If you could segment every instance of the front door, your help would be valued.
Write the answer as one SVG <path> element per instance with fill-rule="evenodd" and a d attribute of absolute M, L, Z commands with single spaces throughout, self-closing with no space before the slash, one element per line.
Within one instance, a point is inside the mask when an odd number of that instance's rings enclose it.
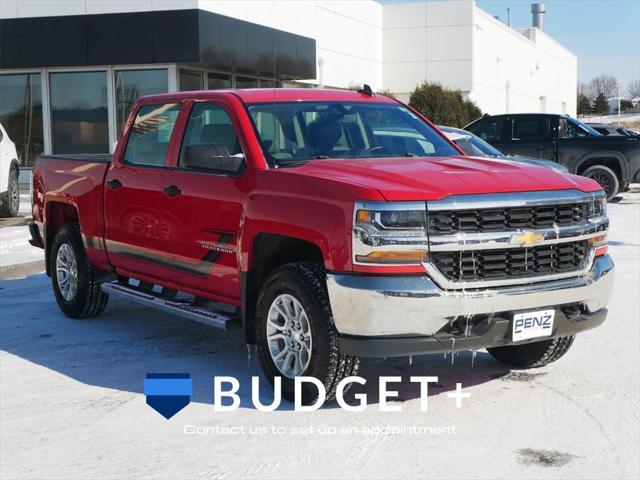
<path fill-rule="evenodd" d="M 165 278 L 170 271 L 167 265 L 165 252 L 180 226 L 165 208 L 166 196 L 162 190 L 170 141 L 181 106 L 179 103 L 144 105 L 137 112 L 124 152 L 119 161 L 113 161 L 106 176 L 104 200 L 105 218 L 105 245 L 111 263 L 119 274 L 130 276 L 138 274 L 159 279 Z"/>
<path fill-rule="evenodd" d="M 203 165 L 198 168 L 191 168 L 185 165 L 184 159 L 189 147 L 200 145 L 215 145 L 219 151 L 225 151 L 230 155 L 243 155 L 237 131 L 223 103 L 207 102 L 194 102 L 190 111 L 181 148 L 175 160 L 176 166 L 164 176 L 163 188 L 174 193 L 165 202 L 167 210 L 180 226 L 177 241 L 169 246 L 171 255 L 181 261 L 181 270 L 174 278 L 185 285 L 210 294 L 219 300 L 235 303 L 240 299 L 239 271 L 237 257 L 238 236 L 242 211 L 242 186 L 245 179 L 242 175 L 232 175 L 218 171 Z"/>

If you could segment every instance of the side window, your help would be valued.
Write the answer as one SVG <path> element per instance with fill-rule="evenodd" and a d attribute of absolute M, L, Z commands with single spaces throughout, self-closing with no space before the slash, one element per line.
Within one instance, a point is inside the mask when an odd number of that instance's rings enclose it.
<path fill-rule="evenodd" d="M 180 104 L 143 105 L 138 111 L 130 132 L 124 156 L 124 162 L 136 165 L 163 166 L 176 119 L 181 108 Z"/>
<path fill-rule="evenodd" d="M 572 122 L 568 122 L 563 119 L 566 125 L 566 129 L 562 137 L 565 138 L 570 138 L 583 137 L 587 136 L 586 132 L 580 128 Z M 605 133 L 599 132 L 605 135 L 609 133 Z"/>
<path fill-rule="evenodd" d="M 184 161 L 187 149 L 194 146 L 209 146 L 223 156 L 234 156 L 242 153 L 238 137 L 232 123 L 231 119 L 223 108 L 214 104 L 202 102 L 194 104 L 188 122 L 185 133 L 180 156 L 179 166 L 183 168 L 189 168 Z M 214 156 L 211 161 L 214 162 Z"/>
<path fill-rule="evenodd" d="M 502 135 L 504 120 L 501 116 L 495 118 L 487 118 L 478 122 L 470 127 L 469 131 L 479 137 L 488 142 L 500 141 L 504 140 Z"/>
<path fill-rule="evenodd" d="M 512 140 L 535 141 L 546 140 L 551 138 L 551 123 L 549 117 L 522 116 L 514 117 Z"/>

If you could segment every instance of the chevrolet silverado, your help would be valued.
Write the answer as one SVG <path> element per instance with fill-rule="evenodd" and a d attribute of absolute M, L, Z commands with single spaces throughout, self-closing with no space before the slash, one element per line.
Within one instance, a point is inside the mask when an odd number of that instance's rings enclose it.
<path fill-rule="evenodd" d="M 567 352 L 577 333 L 603 323 L 612 287 L 614 265 L 607 251 L 606 199 L 600 186 L 594 180 L 506 160 L 468 157 L 417 112 L 391 98 L 366 92 L 300 89 L 259 89 L 174 93 L 143 97 L 134 106 L 112 156 L 40 156 L 33 171 L 32 244 L 44 248 L 56 301 L 66 316 L 81 319 L 101 314 L 111 294 L 221 328 L 240 327 L 247 344 L 254 345 L 268 380 L 281 376 L 283 395 L 291 399 L 295 376 L 313 376 L 325 385 L 328 399 L 334 397 L 339 381 L 357 373 L 360 357 L 388 357 L 485 349 L 498 360 L 523 369 L 548 364 Z M 313 385 L 306 385 L 302 399 L 312 403 L 318 394 Z"/>

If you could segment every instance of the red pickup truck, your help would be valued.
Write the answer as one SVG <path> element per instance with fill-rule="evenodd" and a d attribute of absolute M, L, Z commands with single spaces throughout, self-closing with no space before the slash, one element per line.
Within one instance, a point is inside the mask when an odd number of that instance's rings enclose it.
<path fill-rule="evenodd" d="M 255 344 L 267 378 L 283 377 L 283 395 L 291 398 L 295 377 L 304 375 L 319 378 L 331 399 L 340 380 L 357 372 L 360 357 L 390 357 L 486 348 L 496 359 L 518 367 L 537 367 L 555 360 L 568 350 L 576 333 L 603 323 L 612 287 L 614 265 L 607 252 L 606 197 L 596 181 L 503 159 L 468 158 L 419 113 L 393 99 L 367 92 L 297 89 L 179 92 L 142 98 L 135 104 L 113 156 L 40 156 L 34 168 L 32 244 L 44 247 L 55 296 L 62 312 L 75 319 L 101 314 L 110 295 L 117 295 L 221 328 L 240 326 L 248 344 Z M 313 401 L 318 394 L 312 384 L 302 395 L 305 402 Z"/>

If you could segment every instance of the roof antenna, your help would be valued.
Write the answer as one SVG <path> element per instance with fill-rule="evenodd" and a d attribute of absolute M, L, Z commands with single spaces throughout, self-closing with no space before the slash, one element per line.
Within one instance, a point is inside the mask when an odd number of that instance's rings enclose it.
<path fill-rule="evenodd" d="M 374 96 L 374 94 L 369 84 L 364 84 L 362 89 L 360 89 L 359 88 L 358 93 L 366 95 L 372 97 Z"/>

